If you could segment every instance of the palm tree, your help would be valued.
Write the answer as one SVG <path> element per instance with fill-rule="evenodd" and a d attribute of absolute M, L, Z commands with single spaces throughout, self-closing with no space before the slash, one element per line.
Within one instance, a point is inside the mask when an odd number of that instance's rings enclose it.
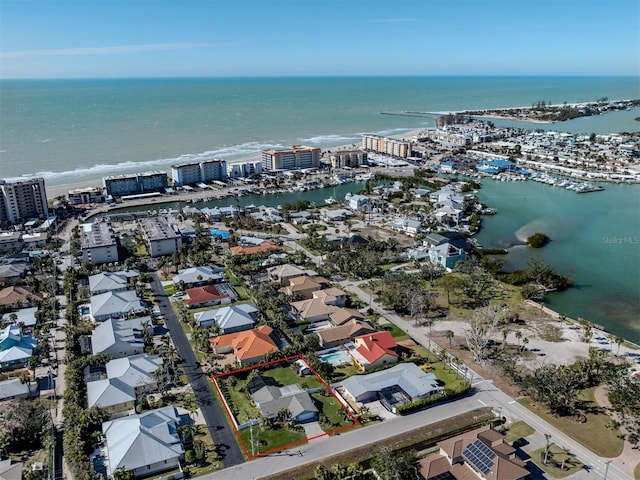
<path fill-rule="evenodd" d="M 502 335 L 503 339 L 502 346 L 502 351 L 504 351 L 506 347 L 507 338 L 509 333 L 509 330 L 505 328 L 505 329 L 502 330 Z"/>
<path fill-rule="evenodd" d="M 521 331 L 516 331 L 515 336 L 518 342 L 518 349 L 520 349 L 520 340 L 522 339 L 523 335 Z"/>
<path fill-rule="evenodd" d="M 620 336 L 616 336 L 614 339 L 615 344 L 616 342 L 617 347 L 616 356 L 618 356 L 621 345 L 623 344 L 625 340 Z"/>
<path fill-rule="evenodd" d="M 569 449 L 566 447 L 561 447 L 563 452 L 563 457 L 560 469 L 562 470 L 560 471 L 564 470 L 564 467 L 565 463 L 569 458 L 571 454 Z"/>
<path fill-rule="evenodd" d="M 549 434 L 544 434 L 546 444 L 544 452 L 544 458 L 543 463 L 546 465 L 548 461 L 548 455 L 550 451 L 550 447 L 551 443 L 550 444 L 551 435 Z"/>
<path fill-rule="evenodd" d="M 452 340 L 454 337 L 454 332 L 451 330 L 446 330 L 445 332 L 445 336 L 448 340 L 450 349 L 452 348 Z"/>

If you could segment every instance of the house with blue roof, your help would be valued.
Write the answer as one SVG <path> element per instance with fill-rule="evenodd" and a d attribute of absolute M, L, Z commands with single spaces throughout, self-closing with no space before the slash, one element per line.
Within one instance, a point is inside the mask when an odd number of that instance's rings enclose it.
<path fill-rule="evenodd" d="M 33 349 L 37 346 L 37 341 L 30 335 L 23 335 L 21 327 L 16 325 L 9 325 L 0 331 L 0 369 L 8 369 L 22 367 L 27 365 L 30 357 L 33 355 Z"/>

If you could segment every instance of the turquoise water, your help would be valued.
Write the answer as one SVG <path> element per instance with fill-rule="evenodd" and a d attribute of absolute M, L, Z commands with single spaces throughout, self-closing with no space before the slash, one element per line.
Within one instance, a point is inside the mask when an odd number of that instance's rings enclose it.
<path fill-rule="evenodd" d="M 581 317 L 605 326 L 609 331 L 640 342 L 640 185 L 603 184 L 605 191 L 582 194 L 536 182 L 503 182 L 484 180 L 478 194 L 481 201 L 497 209 L 498 215 L 483 217 L 483 228 L 477 237 L 482 246 L 508 248 L 510 253 L 505 257 L 507 269 L 525 268 L 530 257 L 535 256 L 552 265 L 561 273 L 572 275 L 576 285 L 564 292 L 551 294 L 546 297 L 546 305 L 573 318 Z M 552 241 L 542 249 L 531 249 L 520 244 L 526 237 L 538 231 L 546 233 Z"/>
<path fill-rule="evenodd" d="M 202 157 L 215 157 L 232 160 L 257 154 L 261 148 L 306 144 L 326 147 L 360 142 L 360 132 L 398 134 L 411 129 L 434 125 L 431 119 L 382 115 L 381 112 L 422 111 L 450 111 L 491 107 L 525 106 L 541 100 L 554 103 L 589 101 L 605 96 L 611 99 L 638 97 L 638 80 L 632 77 L 328 77 L 321 78 L 151 79 L 63 80 L 0 81 L 0 178 L 36 174 L 44 176 L 50 186 L 97 179 L 109 174 L 169 168 L 172 163 Z M 632 119 L 611 126 L 610 118 L 603 131 L 638 129 Z"/>

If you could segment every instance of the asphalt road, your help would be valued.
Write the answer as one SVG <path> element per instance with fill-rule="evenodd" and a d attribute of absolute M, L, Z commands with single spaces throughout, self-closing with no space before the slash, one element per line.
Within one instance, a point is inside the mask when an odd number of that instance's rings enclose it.
<path fill-rule="evenodd" d="M 241 464 L 246 462 L 238 445 L 234 432 L 227 422 L 226 415 L 221 406 L 216 399 L 213 392 L 210 379 L 204 374 L 196 358 L 185 334 L 171 306 L 170 301 L 165 293 L 158 276 L 154 272 L 152 287 L 158 306 L 165 319 L 165 326 L 169 331 L 178 354 L 181 358 L 184 370 L 191 385 L 204 418 L 225 468 Z"/>

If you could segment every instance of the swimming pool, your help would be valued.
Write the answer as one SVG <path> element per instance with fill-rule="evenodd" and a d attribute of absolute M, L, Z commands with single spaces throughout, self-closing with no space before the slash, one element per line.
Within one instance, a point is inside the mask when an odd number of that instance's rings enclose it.
<path fill-rule="evenodd" d="M 81 306 L 80 311 L 81 309 L 81 315 L 85 316 L 90 314 L 90 307 L 85 306 Z"/>
<path fill-rule="evenodd" d="M 319 359 L 324 362 L 330 363 L 335 366 L 346 364 L 351 362 L 351 357 L 349 353 L 345 351 L 339 350 L 341 351 L 333 351 L 331 352 L 318 354 Z"/>

